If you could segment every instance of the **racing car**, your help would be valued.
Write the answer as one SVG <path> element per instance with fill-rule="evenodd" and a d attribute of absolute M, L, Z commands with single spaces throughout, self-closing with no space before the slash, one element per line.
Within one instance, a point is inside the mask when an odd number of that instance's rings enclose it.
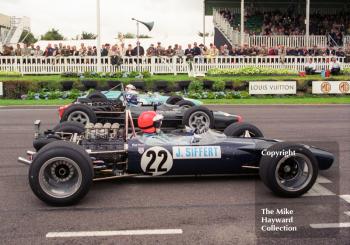
<path fill-rule="evenodd" d="M 233 123 L 242 121 L 242 117 L 238 115 L 234 115 L 220 111 L 211 111 L 207 108 L 203 106 L 195 104 L 178 96 L 173 96 L 168 98 L 168 103 L 159 104 L 143 104 L 141 101 L 137 106 L 129 105 L 122 87 L 122 91 L 111 91 L 114 92 L 119 92 L 117 97 L 113 96 L 114 99 L 107 99 L 104 93 L 95 91 L 86 98 L 79 98 L 71 104 L 60 107 L 59 112 L 60 122 L 69 121 L 73 121 L 81 123 L 85 125 L 88 123 L 116 123 L 123 124 L 125 120 L 124 114 L 119 112 L 124 112 L 126 108 L 130 110 L 133 118 L 137 118 L 142 112 L 155 109 L 161 113 L 164 117 L 163 125 L 166 130 L 176 129 L 185 126 L 200 130 L 210 128 L 222 131 L 228 126 Z M 134 122 L 137 127 L 137 119 Z M 177 100 L 175 105 L 169 103 L 173 103 Z"/>
<path fill-rule="evenodd" d="M 66 140 L 55 140 L 48 143 L 36 152 L 28 151 L 28 159 L 19 157 L 17 161 L 29 165 L 29 183 L 32 190 L 37 197 L 49 205 L 60 206 L 72 205 L 81 200 L 88 192 L 93 182 L 100 180 L 141 176 L 145 177 L 164 176 L 190 175 L 237 174 L 254 172 L 259 174 L 264 184 L 275 194 L 284 197 L 299 197 L 308 191 L 314 184 L 318 175 L 318 171 L 330 168 L 334 160 L 334 156 L 330 152 L 311 146 L 263 138 L 231 137 L 219 132 L 210 129 L 201 134 L 195 134 L 184 131 L 176 131 L 166 136 L 170 139 L 167 143 L 153 144 L 148 144 L 141 135 L 136 133 L 130 110 L 125 110 L 125 121 L 123 128 L 117 123 L 112 124 L 108 123 L 87 124 L 83 133 L 66 134 Z M 38 138 L 40 134 L 40 122 L 36 121 L 35 137 Z"/>

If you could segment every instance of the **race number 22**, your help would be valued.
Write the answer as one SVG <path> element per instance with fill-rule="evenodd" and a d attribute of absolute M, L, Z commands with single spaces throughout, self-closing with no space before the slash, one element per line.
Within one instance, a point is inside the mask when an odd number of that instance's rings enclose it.
<path fill-rule="evenodd" d="M 151 147 L 144 152 L 141 158 L 141 167 L 144 172 L 155 176 L 164 174 L 168 172 L 172 167 L 173 163 L 172 155 L 169 151 L 162 147 Z"/>

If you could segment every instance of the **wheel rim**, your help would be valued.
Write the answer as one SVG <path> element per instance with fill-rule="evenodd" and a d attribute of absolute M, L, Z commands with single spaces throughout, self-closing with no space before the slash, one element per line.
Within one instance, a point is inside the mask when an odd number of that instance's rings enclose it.
<path fill-rule="evenodd" d="M 68 117 L 68 121 L 73 121 L 81 123 L 85 125 L 90 122 L 89 117 L 85 112 L 81 111 L 75 111 L 71 113 L 70 113 Z"/>
<path fill-rule="evenodd" d="M 39 174 L 39 184 L 44 192 L 48 195 L 55 198 L 65 198 L 70 196 L 77 192 L 81 185 L 82 181 L 82 173 L 78 165 L 75 161 L 64 157 L 57 157 L 49 160 L 44 163 L 40 169 Z"/>
<path fill-rule="evenodd" d="M 301 190 L 307 186 L 310 182 L 313 175 L 313 169 L 312 164 L 309 158 L 303 154 L 299 153 L 294 154 L 296 155 L 291 155 L 283 157 L 277 164 L 275 172 L 275 177 L 279 186 L 283 189 L 290 192 L 295 192 Z"/>
<path fill-rule="evenodd" d="M 247 138 L 256 137 L 256 134 L 253 132 L 249 130 L 244 130 L 243 133 L 238 137 Z"/>
<path fill-rule="evenodd" d="M 192 128 L 200 130 L 208 129 L 210 126 L 210 120 L 209 116 L 205 113 L 200 111 L 196 112 L 194 112 L 189 118 L 189 126 Z"/>

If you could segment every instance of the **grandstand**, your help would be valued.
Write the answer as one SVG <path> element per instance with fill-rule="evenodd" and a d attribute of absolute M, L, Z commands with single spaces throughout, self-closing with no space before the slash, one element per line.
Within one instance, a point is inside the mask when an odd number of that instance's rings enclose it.
<path fill-rule="evenodd" d="M 213 16 L 215 32 L 215 44 L 218 48 L 224 44 L 231 46 L 236 46 L 240 45 L 274 47 L 281 45 L 288 47 L 311 47 L 316 46 L 320 47 L 333 46 L 337 47 L 350 45 L 350 0 L 293 0 L 289 1 L 277 0 L 270 0 L 266 1 L 258 0 L 205 0 L 205 14 Z M 244 15 L 240 15 L 243 9 Z M 273 22 L 278 22 L 275 26 Z"/>
<path fill-rule="evenodd" d="M 30 31 L 30 19 L 27 17 L 22 17 L 8 16 L 0 13 L 0 48 L 3 45 L 16 44 L 21 41 L 20 38 L 24 30 L 25 31 Z"/>

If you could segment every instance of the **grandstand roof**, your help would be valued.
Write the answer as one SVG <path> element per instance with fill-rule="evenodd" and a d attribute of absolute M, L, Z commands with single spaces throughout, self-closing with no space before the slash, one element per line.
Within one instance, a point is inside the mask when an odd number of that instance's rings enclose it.
<path fill-rule="evenodd" d="M 254 6 L 265 7 L 265 8 L 269 7 L 274 8 L 291 6 L 289 5 L 293 4 L 297 5 L 300 1 L 301 6 L 305 6 L 305 0 L 296 0 L 292 2 L 289 0 L 245 0 L 245 4 L 250 6 Z M 206 15 L 212 15 L 213 8 L 235 8 L 240 7 L 241 0 L 205 0 L 205 9 Z M 311 8 L 334 8 L 345 9 L 350 10 L 350 0 L 331 0 L 333 1 L 325 0 L 310 0 Z"/>

